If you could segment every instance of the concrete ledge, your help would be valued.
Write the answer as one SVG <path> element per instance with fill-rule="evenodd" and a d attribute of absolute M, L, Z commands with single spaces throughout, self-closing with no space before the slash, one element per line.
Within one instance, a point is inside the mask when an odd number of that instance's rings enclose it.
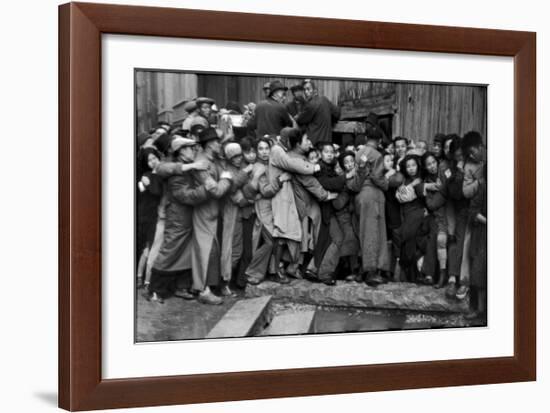
<path fill-rule="evenodd" d="M 313 322 L 315 315 L 315 310 L 310 310 L 308 311 L 300 311 L 278 315 L 275 315 L 268 327 L 259 334 L 261 336 L 306 334 L 313 332 Z"/>
<path fill-rule="evenodd" d="M 261 297 L 241 300 L 236 302 L 218 322 L 207 335 L 206 338 L 224 338 L 252 336 L 258 334 L 271 320 L 272 314 L 269 310 L 269 304 L 271 300 L 271 296 L 263 294 Z"/>
<path fill-rule="evenodd" d="M 468 297 L 462 301 L 454 299 L 448 299 L 445 295 L 445 289 L 436 289 L 430 286 L 421 286 L 409 283 L 388 283 L 374 288 L 361 283 L 340 281 L 334 286 L 328 286 L 303 280 L 293 280 L 290 284 L 284 285 L 269 281 L 265 281 L 258 285 L 247 285 L 246 290 L 246 297 L 272 296 L 274 298 L 316 305 L 382 309 L 394 309 L 420 311 L 430 311 L 462 313 L 468 311 L 469 303 Z"/>

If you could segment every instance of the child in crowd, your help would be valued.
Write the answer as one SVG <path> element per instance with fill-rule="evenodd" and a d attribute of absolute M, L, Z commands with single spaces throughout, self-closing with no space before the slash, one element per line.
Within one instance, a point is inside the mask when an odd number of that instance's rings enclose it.
<path fill-rule="evenodd" d="M 359 243 L 355 229 L 358 225 L 353 221 L 354 215 L 354 205 L 353 192 L 347 189 L 347 182 L 353 178 L 356 174 L 355 155 L 354 151 L 347 151 L 340 155 L 338 161 L 340 168 L 346 179 L 346 187 L 332 203 L 336 211 L 336 217 L 344 236 L 340 252 L 342 264 L 347 273 L 346 281 L 362 281 L 360 275 L 360 269 L 358 257 L 359 251 Z"/>

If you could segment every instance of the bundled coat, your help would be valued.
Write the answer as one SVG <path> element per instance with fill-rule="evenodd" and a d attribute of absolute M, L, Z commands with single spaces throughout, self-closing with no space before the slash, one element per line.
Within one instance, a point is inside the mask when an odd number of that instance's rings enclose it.
<path fill-rule="evenodd" d="M 384 174 L 383 156 L 374 147 L 367 145 L 356 154 L 356 162 L 359 166 L 361 158 L 365 155 L 367 159 L 366 165 L 362 168 L 358 168 L 356 176 L 349 183 L 351 189 L 358 193 L 355 198 L 355 211 L 359 218 L 359 240 L 361 248 L 363 271 L 370 271 L 378 269 L 385 271 L 389 270 L 389 258 L 386 244 L 387 240 L 385 214 L 385 201 L 384 192 L 388 187 L 388 181 Z"/>
<path fill-rule="evenodd" d="M 167 191 L 167 199 L 165 212 L 166 216 L 165 221 L 164 240 L 154 265 L 155 270 L 163 273 L 178 272 L 191 268 L 191 257 L 192 223 L 193 207 L 199 205 L 208 199 L 208 195 L 204 187 L 197 182 L 190 172 L 182 175 L 174 175 L 169 178 L 166 185 Z"/>
<path fill-rule="evenodd" d="M 208 169 L 204 171 L 195 171 L 194 173 L 198 181 L 207 188 L 208 199 L 193 209 L 193 242 L 192 261 L 194 278 L 196 282 L 195 289 L 201 291 L 207 286 L 217 285 L 220 273 L 220 246 L 218 238 L 218 222 L 220 214 L 220 199 L 231 189 L 231 181 L 226 179 L 220 179 L 220 175 L 223 169 L 219 161 L 212 155 L 202 152 L 197 155 L 196 160 L 205 160 L 208 164 Z"/>

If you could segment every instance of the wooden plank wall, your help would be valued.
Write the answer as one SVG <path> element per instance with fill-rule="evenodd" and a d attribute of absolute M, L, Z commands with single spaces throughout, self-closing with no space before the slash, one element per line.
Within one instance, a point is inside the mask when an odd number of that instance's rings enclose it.
<path fill-rule="evenodd" d="M 415 140 L 420 139 L 427 139 L 430 143 L 437 132 L 446 134 L 455 133 L 462 135 L 468 131 L 475 130 L 479 131 L 486 140 L 487 132 L 487 120 L 486 116 L 487 96 L 487 88 L 483 86 L 473 86 L 426 84 L 398 83 L 396 91 L 397 105 L 398 110 L 394 117 L 393 131 L 395 136 L 401 135 Z"/>
<path fill-rule="evenodd" d="M 485 138 L 487 127 L 486 120 L 487 88 L 479 86 L 403 83 L 348 80 L 337 80 L 315 79 L 320 93 L 339 105 L 344 107 L 342 112 L 352 115 L 367 112 L 373 107 L 382 114 L 393 113 L 393 136 L 401 135 L 415 140 L 424 139 L 431 142 L 436 133 L 457 133 L 461 135 L 470 130 L 479 130 Z M 264 98 L 262 89 L 263 83 L 279 79 L 288 87 L 301 82 L 304 78 L 289 78 L 262 76 L 216 75 L 178 73 L 145 73 L 137 75 L 136 99 L 138 114 L 138 132 L 146 129 L 157 120 L 157 113 L 165 109 L 171 109 L 179 102 L 199 96 L 208 96 L 214 99 L 220 108 L 230 101 L 235 101 L 242 105 L 251 102 L 258 102 Z M 172 116 L 179 117 L 176 112 Z M 289 92 L 288 100 L 292 99 Z"/>

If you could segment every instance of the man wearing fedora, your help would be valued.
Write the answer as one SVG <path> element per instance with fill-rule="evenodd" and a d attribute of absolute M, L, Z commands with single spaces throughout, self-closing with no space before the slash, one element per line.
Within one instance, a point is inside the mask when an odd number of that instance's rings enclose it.
<path fill-rule="evenodd" d="M 275 79 L 270 85 L 269 95 L 267 99 L 260 102 L 256 107 L 254 116 L 249 121 L 249 129 L 255 130 L 257 138 L 267 135 L 279 135 L 282 128 L 293 126 L 292 120 L 284 104 L 286 92 L 289 89 L 280 81 Z"/>
<path fill-rule="evenodd" d="M 311 79 L 307 79 L 302 82 L 306 102 L 302 111 L 297 115 L 295 119 L 299 126 L 304 128 L 314 146 L 317 146 L 319 143 L 326 142 L 332 143 L 332 133 L 333 125 L 337 122 L 340 117 L 340 108 L 335 105 L 327 98 L 319 95 L 315 84 Z"/>
<path fill-rule="evenodd" d="M 178 278 L 190 270 L 192 262 L 191 257 L 192 235 L 193 225 L 192 221 L 193 207 L 207 200 L 208 194 L 204 185 L 200 185 L 190 172 L 195 158 L 197 144 L 194 140 L 176 135 L 171 142 L 172 156 L 172 161 L 189 166 L 189 171 L 171 175 L 166 182 L 165 222 L 163 239 L 161 247 L 152 267 L 149 289 L 145 294 L 147 299 L 162 303 L 164 298 L 171 296 L 176 291 Z M 192 294 L 182 291 L 183 298 L 190 299 L 194 298 Z"/>
<path fill-rule="evenodd" d="M 210 288 L 218 286 L 220 282 L 220 259 L 221 249 L 218 237 L 218 228 L 220 213 L 220 199 L 231 189 L 232 177 L 231 173 L 223 170 L 220 159 L 221 145 L 219 136 L 214 128 L 207 128 L 199 133 L 199 142 L 203 149 L 197 156 L 197 161 L 203 160 L 209 165 L 206 171 L 196 171 L 195 175 L 200 184 L 204 186 L 208 194 L 207 200 L 193 208 L 193 247 L 192 254 L 193 276 L 193 289 L 200 292 L 198 300 L 206 304 L 221 304 L 223 299 L 213 294 Z"/>

